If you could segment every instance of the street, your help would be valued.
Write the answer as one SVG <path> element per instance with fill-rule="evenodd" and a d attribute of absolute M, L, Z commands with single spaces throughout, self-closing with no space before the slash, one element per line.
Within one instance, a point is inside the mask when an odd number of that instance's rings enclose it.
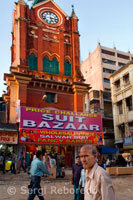
<path fill-rule="evenodd" d="M 29 179 L 27 174 L 22 172 L 21 173 L 16 175 L 6 173 L 5 175 L 1 174 L 0 177 L 0 200 L 4 200 L 8 199 L 13 200 L 26 200 L 28 196 L 28 191 L 27 187 L 29 183 Z M 43 193 L 45 198 L 45 200 L 73 200 L 73 187 L 71 183 L 71 175 L 69 171 L 65 179 L 57 179 L 55 180 L 43 177 L 42 180 L 41 184 Z M 133 198 L 133 177 L 132 175 L 126 176 L 115 176 L 111 177 L 112 179 L 115 190 L 116 196 L 116 200 L 132 200 Z M 39 198 L 37 197 L 34 199 L 36 200 Z"/>

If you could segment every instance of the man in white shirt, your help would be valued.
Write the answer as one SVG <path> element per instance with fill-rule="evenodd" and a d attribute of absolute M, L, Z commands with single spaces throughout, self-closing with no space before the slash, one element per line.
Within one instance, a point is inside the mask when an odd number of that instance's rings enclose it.
<path fill-rule="evenodd" d="M 83 167 L 86 171 L 86 182 L 84 190 L 85 200 L 115 200 L 115 196 L 113 186 L 110 178 L 107 172 L 97 164 L 96 159 L 97 161 L 97 150 L 95 146 L 93 145 L 85 145 L 81 148 L 80 153 L 80 157 Z"/>

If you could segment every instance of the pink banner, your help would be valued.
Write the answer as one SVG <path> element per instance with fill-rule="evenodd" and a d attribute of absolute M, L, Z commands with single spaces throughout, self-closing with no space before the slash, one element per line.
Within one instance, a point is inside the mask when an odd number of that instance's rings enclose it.
<path fill-rule="evenodd" d="M 56 110 L 44 109 L 25 107 L 21 107 L 20 122 L 20 137 L 22 137 L 18 140 L 21 142 L 30 142 L 30 140 L 27 141 L 25 138 L 29 138 L 25 135 L 31 134 L 31 132 L 34 137 L 33 141 L 37 143 L 41 142 L 42 144 L 44 141 L 48 144 L 47 139 L 57 139 L 57 138 L 54 134 L 54 132 L 60 133 L 61 140 L 62 139 L 64 139 L 63 143 L 67 143 L 65 139 L 76 140 L 85 140 L 86 142 L 91 140 L 92 141 L 88 143 L 92 143 L 96 144 L 100 143 L 98 142 L 101 135 L 101 139 L 100 144 L 103 144 L 102 122 L 102 119 L 100 114 L 81 113 L 77 112 L 68 111 Z M 64 135 L 68 137 L 67 138 L 65 137 L 64 136 Z"/>

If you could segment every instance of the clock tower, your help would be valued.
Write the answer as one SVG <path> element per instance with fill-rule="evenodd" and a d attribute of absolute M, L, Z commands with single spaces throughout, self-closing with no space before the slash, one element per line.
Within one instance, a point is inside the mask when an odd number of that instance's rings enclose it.
<path fill-rule="evenodd" d="M 11 61 L 10 74 L 5 74 L 4 78 L 8 86 L 7 94 L 4 95 L 4 99 L 8 102 L 9 122 L 14 123 L 16 119 L 16 102 L 20 101 L 20 106 L 43 107 L 48 107 L 56 109 L 75 111 L 81 112 L 85 111 L 84 100 L 90 86 L 86 84 L 80 70 L 80 52 L 79 43 L 78 20 L 73 7 L 71 16 L 69 16 L 52 0 L 34 0 L 33 5 L 30 9 L 24 0 L 18 0 L 18 2 L 14 4 L 15 8 L 13 12 L 12 46 L 11 47 Z M 48 96 L 46 102 L 41 100 L 44 95 Z"/>

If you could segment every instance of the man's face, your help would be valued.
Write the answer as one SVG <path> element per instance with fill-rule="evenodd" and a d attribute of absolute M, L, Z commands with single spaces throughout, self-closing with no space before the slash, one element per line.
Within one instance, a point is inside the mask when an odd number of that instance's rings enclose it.
<path fill-rule="evenodd" d="M 80 163 L 80 158 L 76 158 L 76 161 L 79 166 Z"/>
<path fill-rule="evenodd" d="M 96 162 L 97 156 L 98 155 L 94 155 L 93 156 L 92 151 L 91 149 L 87 150 L 83 149 L 83 151 L 81 148 L 80 155 L 80 159 L 84 169 L 89 169 L 93 167 Z"/>

